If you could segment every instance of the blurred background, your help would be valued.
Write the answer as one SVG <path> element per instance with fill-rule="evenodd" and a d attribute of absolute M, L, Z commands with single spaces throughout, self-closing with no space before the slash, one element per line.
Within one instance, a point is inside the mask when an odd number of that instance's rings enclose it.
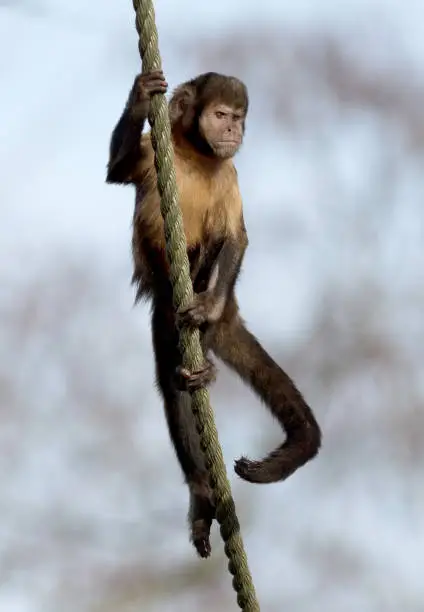
<path fill-rule="evenodd" d="M 423 612 L 424 588 L 421 571 L 424 560 L 424 409 L 424 282 L 424 68 L 423 6 L 418 0 L 264 1 L 255 4 L 239 0 L 194 3 L 190 0 L 156 0 L 156 11 L 164 69 L 171 88 L 200 72 L 214 70 L 237 75 L 248 83 L 252 100 L 245 145 L 237 160 L 250 244 L 238 290 L 241 307 L 249 327 L 295 380 L 317 413 L 325 437 L 321 455 L 285 483 L 261 488 L 241 482 L 233 473 L 233 460 L 243 453 L 257 458 L 280 441 L 281 434 L 255 396 L 223 368 L 212 399 L 256 589 L 264 612 Z M 153 364 L 147 306 L 132 307 L 130 242 L 133 189 L 104 185 L 110 133 L 121 112 L 134 77 L 140 67 L 132 3 L 107 0 L 1 0 L 0 5 L 0 158 L 1 176 L 0 195 L 0 611 L 9 612 L 165 612 L 237 610 L 221 542 L 215 526 L 211 561 L 198 562 L 186 535 L 187 492 L 168 438 L 161 403 L 153 384 Z"/>

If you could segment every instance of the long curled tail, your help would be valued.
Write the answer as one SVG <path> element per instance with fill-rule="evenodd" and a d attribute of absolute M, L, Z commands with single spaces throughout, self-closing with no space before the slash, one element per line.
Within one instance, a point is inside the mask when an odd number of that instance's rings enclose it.
<path fill-rule="evenodd" d="M 235 462 L 235 471 L 244 480 L 254 483 L 271 483 L 281 481 L 289 477 L 299 468 L 317 455 L 321 446 L 322 433 L 312 411 L 291 379 L 268 354 L 254 336 L 247 329 L 240 318 L 236 317 L 229 322 L 223 323 L 217 328 L 212 347 L 217 356 L 241 377 L 256 393 L 264 402 L 272 414 L 278 421 L 287 435 L 284 443 L 260 461 L 254 461 L 243 457 Z"/>

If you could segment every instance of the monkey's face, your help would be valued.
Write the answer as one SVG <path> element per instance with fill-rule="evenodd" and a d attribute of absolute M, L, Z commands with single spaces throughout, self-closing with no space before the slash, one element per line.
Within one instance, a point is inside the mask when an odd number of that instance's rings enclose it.
<path fill-rule="evenodd" d="M 235 155 L 241 145 L 243 140 L 245 115 L 242 109 L 230 106 L 220 103 L 214 103 L 205 107 L 200 116 L 199 121 L 199 130 L 201 135 L 207 142 L 216 157 L 223 159 L 231 158 Z"/>

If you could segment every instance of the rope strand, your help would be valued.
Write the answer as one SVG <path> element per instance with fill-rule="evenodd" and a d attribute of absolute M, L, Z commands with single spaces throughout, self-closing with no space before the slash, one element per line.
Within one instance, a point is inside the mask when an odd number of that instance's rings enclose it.
<path fill-rule="evenodd" d="M 209 395 L 207 389 L 200 389 L 192 394 L 192 408 L 199 433 L 216 505 L 216 515 L 228 560 L 228 568 L 233 577 L 233 587 L 237 594 L 238 607 L 245 612 L 259 612 L 260 610 L 248 564 L 238 520 L 212 410 L 209 401 Z M 190 275 L 186 241 L 183 228 L 182 215 L 179 205 L 167 102 L 164 95 L 157 95 L 152 98 L 149 117 L 157 177 L 158 190 L 161 198 L 161 213 L 163 218 L 166 243 L 166 252 L 170 269 L 170 279 L 173 289 L 173 301 L 175 310 L 189 305 L 193 298 L 193 289 Z M 139 37 L 139 50 L 142 61 L 143 72 L 161 69 L 161 60 L 158 44 L 158 36 L 155 20 L 155 14 L 152 0 L 132 0 L 136 14 L 136 27 Z M 180 344 L 184 367 L 191 371 L 200 370 L 204 360 L 201 348 L 199 330 L 181 329 L 180 334 Z"/>

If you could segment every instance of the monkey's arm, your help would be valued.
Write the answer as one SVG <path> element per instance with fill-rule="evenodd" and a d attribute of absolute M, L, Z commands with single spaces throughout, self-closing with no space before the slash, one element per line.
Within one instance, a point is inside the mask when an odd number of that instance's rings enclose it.
<path fill-rule="evenodd" d="M 217 299 L 218 301 L 222 299 L 225 301 L 228 295 L 233 288 L 240 271 L 241 265 L 248 242 L 246 233 L 244 230 L 240 239 L 230 238 L 226 239 L 219 253 L 212 269 L 207 291 Z"/>
<path fill-rule="evenodd" d="M 199 326 L 206 322 L 212 323 L 218 321 L 221 317 L 228 297 L 233 289 L 239 274 L 244 254 L 248 244 L 247 235 L 243 225 L 242 231 L 238 238 L 230 237 L 225 240 L 213 265 L 208 285 L 207 290 L 201 293 L 195 294 L 193 302 L 189 306 L 178 313 L 178 321 L 180 325 Z"/>
<path fill-rule="evenodd" d="M 112 134 L 110 146 L 106 180 L 107 183 L 120 183 L 127 184 L 133 181 L 134 173 L 141 155 L 141 151 L 140 140 L 146 117 L 134 117 L 130 111 L 128 103 Z"/>
<path fill-rule="evenodd" d="M 142 157 L 143 149 L 140 141 L 142 132 L 149 112 L 151 97 L 156 94 L 166 92 L 167 86 L 162 71 L 159 70 L 137 76 L 131 89 L 125 109 L 112 134 L 110 146 L 106 183 L 124 183 L 137 182 L 138 178 L 139 162 Z"/>

